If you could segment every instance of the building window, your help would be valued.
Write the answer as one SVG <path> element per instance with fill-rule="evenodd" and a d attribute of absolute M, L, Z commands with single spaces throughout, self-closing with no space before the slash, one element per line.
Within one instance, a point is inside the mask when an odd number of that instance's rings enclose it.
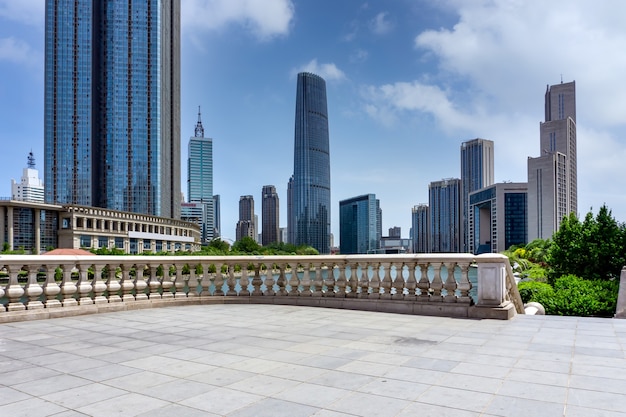
<path fill-rule="evenodd" d="M 98 239 L 98 247 L 101 248 L 108 248 L 108 237 L 102 236 L 101 235 Z"/>
<path fill-rule="evenodd" d="M 124 249 L 124 238 L 120 237 L 116 237 L 115 240 L 115 248 L 120 249 Z"/>
<path fill-rule="evenodd" d="M 80 238 L 80 247 L 87 248 L 91 248 L 92 242 L 91 236 L 87 235 L 81 235 Z"/>

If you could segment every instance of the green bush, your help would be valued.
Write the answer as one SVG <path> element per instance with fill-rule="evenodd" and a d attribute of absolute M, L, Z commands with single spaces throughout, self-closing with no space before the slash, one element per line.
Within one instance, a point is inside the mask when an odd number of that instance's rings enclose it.
<path fill-rule="evenodd" d="M 537 301 L 537 298 L 542 298 L 542 299 L 554 297 L 554 291 L 552 287 L 548 284 L 543 282 L 531 281 L 523 281 L 518 284 L 518 289 L 523 302 L 527 303 L 531 301 Z"/>

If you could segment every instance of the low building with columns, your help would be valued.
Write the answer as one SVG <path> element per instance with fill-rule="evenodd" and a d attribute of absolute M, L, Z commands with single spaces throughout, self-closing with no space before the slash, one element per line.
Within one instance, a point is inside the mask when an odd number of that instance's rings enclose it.
<path fill-rule="evenodd" d="M 0 245 L 8 244 L 9 251 L 22 249 L 28 253 L 39 254 L 51 248 L 94 249 L 120 249 L 129 254 L 187 251 L 194 251 L 200 248 L 200 228 L 196 224 L 179 220 L 128 212 L 124 212 L 101 208 L 70 205 L 60 205 L 10 200 L 0 200 Z"/>

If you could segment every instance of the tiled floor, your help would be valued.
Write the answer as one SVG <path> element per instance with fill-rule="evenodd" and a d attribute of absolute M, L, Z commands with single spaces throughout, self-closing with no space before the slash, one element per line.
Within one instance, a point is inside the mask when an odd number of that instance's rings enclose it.
<path fill-rule="evenodd" d="M 626 320 L 529 316 L 518 316 L 511 321 L 471 320 L 286 306 L 258 305 L 204 305 L 132 311 L 0 325 L 0 416 L 227 416 L 231 417 L 462 416 L 626 416 Z"/>

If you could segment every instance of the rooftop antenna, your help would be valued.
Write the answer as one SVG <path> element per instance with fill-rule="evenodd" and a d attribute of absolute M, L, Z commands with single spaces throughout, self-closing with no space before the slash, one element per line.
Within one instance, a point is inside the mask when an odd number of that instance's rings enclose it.
<path fill-rule="evenodd" d="M 35 169 L 35 159 L 32 150 L 31 150 L 28 155 L 28 160 L 27 167 L 30 169 Z"/>
<path fill-rule="evenodd" d="M 202 125 L 201 118 L 200 106 L 198 106 L 198 121 L 195 128 L 195 137 L 204 137 L 204 129 Z"/>
<path fill-rule="evenodd" d="M 561 73 L 561 85 L 563 82 L 563 76 Z"/>

